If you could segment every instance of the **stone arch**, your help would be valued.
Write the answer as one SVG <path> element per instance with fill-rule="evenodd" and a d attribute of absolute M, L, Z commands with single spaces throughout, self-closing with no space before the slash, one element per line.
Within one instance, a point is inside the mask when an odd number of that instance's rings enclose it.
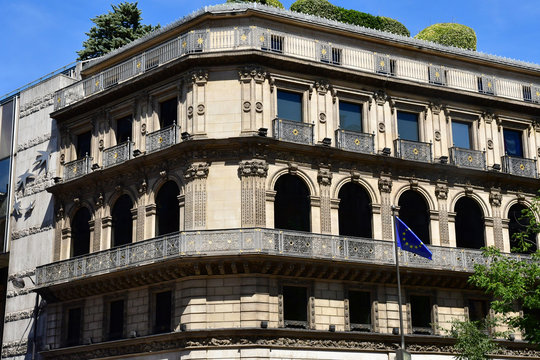
<path fill-rule="evenodd" d="M 510 244 L 510 249 L 512 252 L 525 253 L 531 253 L 536 251 L 538 245 L 537 242 L 537 236 L 535 233 L 526 231 L 527 223 L 520 219 L 521 211 L 530 207 L 523 202 L 516 201 L 514 204 L 508 207 L 508 211 L 505 212 L 504 215 L 508 222 L 508 233 Z M 521 233 L 519 232 L 527 233 L 527 238 L 532 245 L 527 251 L 512 251 L 512 249 L 518 247 L 519 243 L 518 241 L 513 239 L 515 233 Z"/>
<path fill-rule="evenodd" d="M 276 182 L 281 176 L 285 174 L 289 174 L 300 177 L 304 182 L 308 188 L 309 192 L 311 196 L 317 196 L 318 194 L 316 184 L 305 172 L 299 169 L 296 169 L 292 172 L 290 168 L 284 168 L 276 171 L 273 175 L 268 177 L 269 178 L 268 189 L 270 190 L 274 190 Z"/>
<path fill-rule="evenodd" d="M 91 215 L 91 220 L 95 220 L 95 210 L 91 203 L 88 201 L 84 200 L 77 204 L 72 204 L 72 206 L 66 211 L 67 215 L 65 218 L 65 222 L 64 224 L 66 228 L 71 228 L 71 221 L 76 212 L 81 208 L 84 207 L 88 209 Z"/>
<path fill-rule="evenodd" d="M 280 177 L 276 179 L 273 190 L 277 191 L 274 204 L 274 224 L 275 228 L 290 230 L 303 231 L 309 232 L 311 229 L 311 199 L 309 190 L 309 186 L 302 177 L 287 173 L 283 173 Z"/>
<path fill-rule="evenodd" d="M 453 197 L 451 203 L 450 201 L 449 209 L 453 209 L 451 211 L 454 209 L 457 202 L 460 198 L 464 197 L 468 197 L 476 201 L 480 207 L 484 215 L 484 217 L 490 217 L 491 215 L 490 207 L 487 205 L 481 197 L 473 193 L 468 193 L 464 190 L 459 192 Z"/>
<path fill-rule="evenodd" d="M 175 174 L 167 174 L 167 176 L 163 177 L 160 176 L 150 187 L 149 196 L 149 201 L 155 203 L 156 195 L 159 191 L 163 185 L 169 181 L 174 181 L 178 187 L 181 195 L 183 195 L 185 190 L 185 184 L 180 177 Z"/>
<path fill-rule="evenodd" d="M 409 188 L 402 192 L 399 197 L 397 202 L 399 207 L 399 217 L 420 239 L 420 240 L 426 244 L 431 244 L 430 231 L 430 207 L 429 202 L 423 194 L 415 189 L 411 189 Z"/>
<path fill-rule="evenodd" d="M 456 215 L 455 222 L 456 246 L 462 248 L 480 249 L 486 245 L 485 234 L 485 213 L 483 212 L 481 204 L 474 198 L 469 196 L 461 196 L 455 203 L 452 208 Z"/>
<path fill-rule="evenodd" d="M 398 188 L 396 192 L 392 203 L 397 204 L 402 194 L 407 191 L 410 190 L 414 191 L 418 193 L 423 197 L 425 202 L 428 207 L 428 210 L 432 210 L 437 208 L 437 201 L 433 197 L 426 189 L 421 186 L 414 186 L 409 185 L 404 185 Z"/>
<path fill-rule="evenodd" d="M 339 192 L 343 186 L 350 182 L 357 183 L 364 188 L 367 192 L 370 198 L 372 203 L 378 204 L 380 201 L 378 194 L 374 189 L 369 182 L 361 178 L 354 179 L 354 182 L 351 177 L 347 177 L 337 182 L 332 193 L 332 198 L 337 199 Z"/>
<path fill-rule="evenodd" d="M 348 182 L 342 185 L 338 194 L 338 198 L 340 199 L 338 211 L 339 227 L 339 235 L 369 238 L 373 238 L 373 225 L 372 200 L 368 190 L 357 182 Z"/>

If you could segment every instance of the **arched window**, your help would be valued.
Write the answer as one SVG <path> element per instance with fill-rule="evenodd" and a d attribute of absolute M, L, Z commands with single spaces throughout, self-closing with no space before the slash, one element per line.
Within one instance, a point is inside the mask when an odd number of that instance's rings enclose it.
<path fill-rule="evenodd" d="M 462 197 L 456 202 L 455 209 L 456 216 L 455 221 L 456 245 L 462 248 L 480 249 L 481 247 L 485 246 L 484 231 L 484 224 L 483 213 L 477 202 L 468 197 Z"/>
<path fill-rule="evenodd" d="M 527 232 L 527 219 L 521 219 L 522 215 L 522 211 L 526 209 L 525 205 L 519 204 L 514 204 L 509 210 L 508 216 L 509 222 L 508 226 L 510 242 L 510 249 L 517 247 L 520 243 L 514 239 L 514 234 L 521 233 L 526 233 L 526 240 L 532 245 L 527 251 L 527 253 L 531 253 L 536 251 L 537 247 L 536 240 L 536 235 L 532 232 Z"/>
<path fill-rule="evenodd" d="M 288 174 L 280 176 L 276 183 L 274 189 L 276 193 L 274 208 L 274 224 L 275 228 L 310 232 L 310 194 L 307 186 L 299 177 Z"/>
<path fill-rule="evenodd" d="M 178 187 L 174 181 L 167 181 L 160 189 L 156 197 L 156 236 L 163 235 L 179 231 L 180 230 L 179 221 L 179 214 L 180 210 L 178 197 L 180 193 Z"/>
<path fill-rule="evenodd" d="M 87 208 L 83 207 L 76 212 L 71 222 L 71 256 L 74 257 L 87 254 L 90 252 L 90 226 L 89 221 L 91 220 L 91 216 L 90 212 Z"/>
<path fill-rule="evenodd" d="M 370 198 L 366 190 L 360 185 L 353 183 L 346 183 L 340 190 L 338 196 L 340 200 L 338 213 L 339 215 L 339 235 L 372 238 L 372 215 Z"/>
<path fill-rule="evenodd" d="M 128 244 L 132 242 L 133 230 L 133 219 L 131 211 L 133 203 L 129 195 L 125 194 L 118 198 L 112 210 L 112 237 L 111 241 L 112 247 Z"/>
<path fill-rule="evenodd" d="M 429 209 L 425 200 L 418 192 L 411 190 L 407 190 L 400 197 L 398 203 L 400 208 L 399 213 L 399 217 L 420 239 L 425 244 L 431 244 L 429 232 L 430 218 Z"/>

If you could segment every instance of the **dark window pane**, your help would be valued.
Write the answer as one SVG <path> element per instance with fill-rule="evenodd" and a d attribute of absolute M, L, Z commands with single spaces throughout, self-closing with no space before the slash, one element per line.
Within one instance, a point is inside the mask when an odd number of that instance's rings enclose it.
<path fill-rule="evenodd" d="M 91 141 L 91 133 L 90 131 L 77 135 L 77 145 L 76 149 L 77 155 L 77 159 L 81 159 L 85 157 L 86 155 L 90 155 Z"/>
<path fill-rule="evenodd" d="M 365 291 L 349 291 L 349 303 L 350 319 L 351 327 L 353 323 L 354 324 L 371 324 L 371 296 L 369 292 Z"/>
<path fill-rule="evenodd" d="M 518 248 L 519 242 L 513 237 L 519 233 L 526 233 L 526 235 L 526 241 L 532 245 L 527 251 L 527 253 L 531 253 L 535 252 L 537 248 L 536 241 L 536 234 L 532 231 L 527 233 L 525 232 L 527 231 L 528 219 L 524 218 L 520 218 L 523 216 L 522 211 L 526 209 L 525 205 L 518 204 L 514 204 L 510 209 L 508 215 L 509 222 L 508 225 L 509 234 L 511 251 L 514 252 L 513 248 Z M 521 250 L 516 251 L 521 253 Z"/>
<path fill-rule="evenodd" d="M 172 125 L 177 122 L 177 98 L 173 98 L 160 103 L 160 127 L 163 128 Z"/>
<path fill-rule="evenodd" d="M 8 158 L 10 157 L 0 160 L 0 193 L 7 194 L 8 187 L 9 175 L 10 162 L 11 158 Z"/>
<path fill-rule="evenodd" d="M 109 324 L 109 340 L 121 339 L 123 337 L 124 321 L 124 300 L 118 300 L 110 303 Z"/>
<path fill-rule="evenodd" d="M 277 93 L 278 109 L 278 117 L 281 119 L 302 122 L 302 95 L 298 93 L 291 92 L 280 90 L 279 89 Z"/>
<path fill-rule="evenodd" d="M 157 293 L 155 296 L 155 333 L 171 332 L 172 301 L 170 290 L 165 292 Z"/>
<path fill-rule="evenodd" d="M 67 322 L 67 326 L 66 333 L 67 331 L 66 345 L 69 346 L 79 345 L 81 340 L 82 311 L 82 308 L 73 308 L 68 310 L 67 317 L 68 317 Z"/>
<path fill-rule="evenodd" d="M 117 121 L 116 138 L 117 144 L 123 143 L 129 139 L 132 139 L 132 119 L 131 115 L 118 119 Z"/>
<path fill-rule="evenodd" d="M 307 288 L 303 287 L 288 286 L 284 286 L 283 289 L 284 317 L 284 321 L 303 322 L 307 322 Z M 290 327 L 294 327 L 296 326 L 293 322 Z"/>
<path fill-rule="evenodd" d="M 91 220 L 91 216 L 89 211 L 86 207 L 81 207 L 76 213 L 72 220 L 71 227 L 71 235 L 72 239 L 71 250 L 73 257 L 88 254 L 90 250 L 90 228 L 89 221 Z"/>
<path fill-rule="evenodd" d="M 339 217 L 339 235 L 372 238 L 372 220 L 371 201 L 367 192 L 360 185 L 352 183 L 348 183 L 341 188 L 338 195 L 339 199 L 340 199 L 338 213 Z"/>
<path fill-rule="evenodd" d="M 399 111 L 397 112 L 398 122 L 398 132 L 401 139 L 413 141 L 419 141 L 418 120 L 418 114 L 412 113 Z"/>
<path fill-rule="evenodd" d="M 463 122 L 456 122 L 452 121 L 452 128 L 453 146 L 461 148 L 469 149 L 471 148 L 470 143 L 470 134 L 471 124 Z"/>
<path fill-rule="evenodd" d="M 430 222 L 430 216 L 428 207 L 423 197 L 418 193 L 412 190 L 406 190 L 400 197 L 398 203 L 400 208 L 399 213 L 399 217 L 420 239 L 425 244 L 430 244 L 429 228 Z"/>
<path fill-rule="evenodd" d="M 466 197 L 462 197 L 456 203 L 455 208 L 456 216 L 455 221 L 456 247 L 478 249 L 485 246 L 484 235 L 484 224 L 483 213 L 477 202 L 470 198 Z"/>
<path fill-rule="evenodd" d="M 413 327 L 422 327 L 424 328 L 431 327 L 431 302 L 429 296 L 421 296 L 413 295 L 410 297 L 411 313 L 411 321 Z"/>
<path fill-rule="evenodd" d="M 308 189 L 304 182 L 299 177 L 288 174 L 281 176 L 277 181 L 274 188 L 276 192 L 274 207 L 274 227 L 278 229 L 283 229 L 303 231 L 310 231 L 310 194 Z"/>
<path fill-rule="evenodd" d="M 479 321 L 484 319 L 487 315 L 487 302 L 484 300 L 472 300 L 472 299 L 468 301 L 469 315 L 469 320 L 472 321 Z"/>
<path fill-rule="evenodd" d="M 160 189 L 156 198 L 156 236 L 163 235 L 179 231 L 179 202 L 178 198 L 179 192 L 178 186 L 172 181 L 167 181 Z"/>
<path fill-rule="evenodd" d="M 12 140 L 14 111 L 13 107 L 14 105 L 13 99 L 0 107 L 0 112 L 1 116 L 0 123 L 0 158 L 8 157 L 11 153 Z"/>
<path fill-rule="evenodd" d="M 353 131 L 362 132 L 362 106 L 358 104 L 344 102 L 340 102 L 339 105 L 340 129 Z"/>
<path fill-rule="evenodd" d="M 503 131 L 504 137 L 505 151 L 507 155 L 512 156 L 519 157 L 523 157 L 522 135 L 521 131 L 512 130 L 504 129 Z"/>
<path fill-rule="evenodd" d="M 116 202 L 112 210 L 112 247 L 132 243 L 133 223 L 133 217 L 131 211 L 133 204 L 130 198 L 127 194 L 123 194 Z"/>

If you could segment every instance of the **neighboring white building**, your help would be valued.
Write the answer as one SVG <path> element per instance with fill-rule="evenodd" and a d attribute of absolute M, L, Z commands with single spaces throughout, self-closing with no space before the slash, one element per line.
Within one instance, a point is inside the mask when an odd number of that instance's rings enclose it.
<path fill-rule="evenodd" d="M 479 248 L 490 244 L 510 253 L 512 233 L 522 229 L 515 216 L 529 204 L 539 186 L 537 156 L 540 152 L 540 66 L 453 48 L 259 5 L 231 4 L 207 7 L 99 59 L 80 65 L 71 76 L 58 75 L 20 93 L 15 176 L 31 172 L 35 175 L 15 192 L 24 213 L 12 222 L 3 358 L 24 358 L 35 349 L 43 359 L 393 359 L 399 339 L 394 330 L 399 327 L 392 218 L 397 213 L 433 251 L 433 262 L 406 252 L 401 253 L 406 342 L 415 359 L 452 359 L 452 340 L 442 335 L 453 319 L 478 319 L 489 315 L 489 298 L 466 282 L 475 264 L 483 260 Z M 505 350 L 499 359 L 540 357 L 515 333 L 515 341 L 500 340 Z M 48 172 L 33 165 L 41 150 L 51 152 Z"/>

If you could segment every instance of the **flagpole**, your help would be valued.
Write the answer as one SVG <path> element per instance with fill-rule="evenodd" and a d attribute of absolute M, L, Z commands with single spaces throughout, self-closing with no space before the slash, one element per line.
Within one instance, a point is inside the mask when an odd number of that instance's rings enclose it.
<path fill-rule="evenodd" d="M 392 219 L 394 239 L 394 247 L 396 262 L 397 287 L 398 289 L 398 299 L 399 319 L 400 325 L 401 345 L 401 349 L 405 351 L 405 340 L 403 328 L 403 323 L 402 302 L 401 287 L 399 265 L 399 257 L 397 243 L 397 236 L 400 236 L 396 232 L 395 219 L 395 215 L 396 207 L 392 205 Z"/>

